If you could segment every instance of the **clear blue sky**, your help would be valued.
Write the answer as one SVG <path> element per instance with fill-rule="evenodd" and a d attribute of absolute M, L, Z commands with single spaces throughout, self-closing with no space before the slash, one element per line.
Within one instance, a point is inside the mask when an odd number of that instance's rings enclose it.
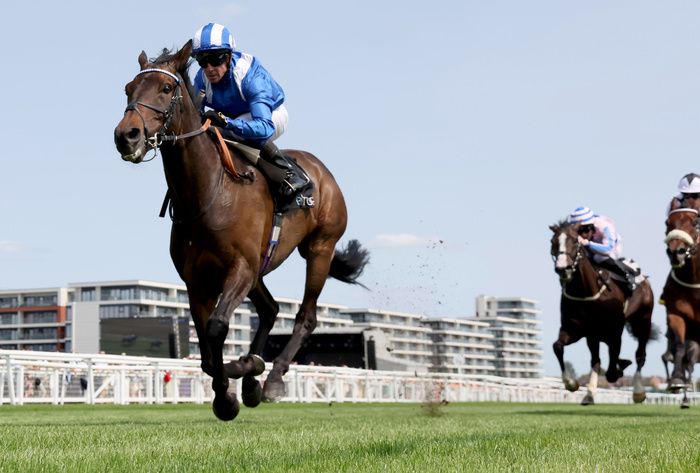
<path fill-rule="evenodd" d="M 624 253 L 640 261 L 658 296 L 669 269 L 662 240 L 665 207 L 683 173 L 700 170 L 700 6 L 697 2 L 607 1 L 572 2 L 548 1 L 374 2 L 262 1 L 12 2 L 4 6 L 0 27 L 5 66 L 0 82 L 4 97 L 0 123 L 2 175 L 0 198 L 0 288 L 55 287 L 72 281 L 134 279 L 180 282 L 168 256 L 169 221 L 157 218 L 165 187 L 160 160 L 136 166 L 119 159 L 111 136 L 126 104 L 123 88 L 138 70 L 137 57 L 142 50 L 155 57 L 161 48 L 181 47 L 199 26 L 212 20 L 230 26 L 240 49 L 258 56 L 286 91 L 291 123 L 279 146 L 310 149 L 328 165 L 343 188 L 351 215 L 346 238 L 357 238 L 372 251 L 372 262 L 363 279 L 372 292 L 329 280 L 321 302 L 454 317 L 473 315 L 476 294 L 529 297 L 541 302 L 545 374 L 559 375 L 551 348 L 559 326 L 559 287 L 549 255 L 550 225 L 581 204 L 614 218 L 624 238 Z M 300 298 L 304 270 L 297 255 L 267 279 L 275 296 Z M 588 357 L 584 341 L 566 352 L 579 373 L 587 371 Z M 651 344 L 645 374 L 661 373 L 662 342 Z M 665 310 L 657 304 L 653 321 L 665 330 Z M 622 353 L 631 358 L 635 345 L 626 338 Z"/>

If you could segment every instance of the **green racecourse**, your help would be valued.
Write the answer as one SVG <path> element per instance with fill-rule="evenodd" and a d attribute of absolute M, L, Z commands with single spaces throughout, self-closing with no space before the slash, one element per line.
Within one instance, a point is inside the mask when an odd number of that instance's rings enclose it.
<path fill-rule="evenodd" d="M 216 420 L 208 405 L 134 405 L 0 406 L 0 471 L 5 472 L 225 472 L 473 472 L 700 472 L 700 407 L 682 410 L 678 406 L 590 405 L 477 403 L 427 407 L 414 404 L 286 404 L 262 405 L 255 409 L 243 409 L 236 420 L 226 423 Z"/>

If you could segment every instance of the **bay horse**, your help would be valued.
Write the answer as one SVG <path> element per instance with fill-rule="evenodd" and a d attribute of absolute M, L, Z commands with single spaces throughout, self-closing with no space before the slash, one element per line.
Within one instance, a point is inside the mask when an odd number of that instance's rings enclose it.
<path fill-rule="evenodd" d="M 639 343 L 635 354 L 637 369 L 634 376 L 633 399 L 635 403 L 642 403 L 646 397 L 641 378 L 641 371 L 646 359 L 646 346 L 652 335 L 653 292 L 646 277 L 638 286 L 629 298 L 612 278 L 608 271 L 594 266 L 585 247 L 578 242 L 577 225 L 563 221 L 549 227 L 553 234 L 551 241 L 551 255 L 555 263 L 555 271 L 559 277 L 562 291 L 560 303 L 561 323 L 558 338 L 552 346 L 559 363 L 565 388 L 573 393 L 579 389 L 579 383 L 565 370 L 564 357 L 564 347 L 585 338 L 591 355 L 591 370 L 587 393 L 580 404 L 586 405 L 594 403 L 601 363 L 599 352 L 600 341 L 608 345 L 609 365 L 605 375 L 608 382 L 614 383 L 623 375 L 623 371 L 632 362 L 619 358 L 623 331 L 626 324 Z"/>
<path fill-rule="evenodd" d="M 700 286 L 700 257 L 698 253 L 700 238 L 698 211 L 691 208 L 677 208 L 670 211 L 666 221 L 666 250 L 671 266 L 663 291 L 662 299 L 667 313 L 669 355 L 667 359 L 673 362 L 673 370 L 669 380 L 669 390 L 676 392 L 683 390 L 684 397 L 680 407 L 689 407 L 687 396 L 687 387 L 692 384 L 692 377 L 695 363 L 700 359 Z"/>
<path fill-rule="evenodd" d="M 233 179 L 223 168 L 216 142 L 204 130 L 198 110 L 198 99 L 188 75 L 192 45 L 190 41 L 175 53 L 165 50 L 151 63 L 143 51 L 137 59 L 141 70 L 125 88 L 128 105 L 114 132 L 115 145 L 124 160 L 140 163 L 149 150 L 161 151 L 165 177 L 172 203 L 173 215 L 170 242 L 170 253 L 175 267 L 187 288 L 191 312 L 198 337 L 202 370 L 212 377 L 213 411 L 220 420 L 233 420 L 241 408 L 229 380 L 243 377 L 242 398 L 244 405 L 255 408 L 262 400 L 277 401 L 286 394 L 283 378 L 294 355 L 316 327 L 317 301 L 328 276 L 356 285 L 370 255 L 356 240 L 349 241 L 345 250 L 336 250 L 336 245 L 346 229 L 347 211 L 343 195 L 331 172 L 313 155 L 305 151 L 287 150 L 287 154 L 301 165 L 314 182 L 314 208 L 288 210 L 281 219 L 281 236 L 277 239 L 273 234 L 274 203 L 266 181 L 237 151 L 232 151 Z M 262 388 L 256 377 L 266 369 L 261 354 L 280 307 L 263 283 L 263 277 L 278 267 L 296 249 L 306 261 L 305 289 L 290 340 L 277 358 Z M 259 318 L 259 325 L 246 356 L 224 364 L 223 349 L 232 313 L 247 296 L 253 304 Z"/>

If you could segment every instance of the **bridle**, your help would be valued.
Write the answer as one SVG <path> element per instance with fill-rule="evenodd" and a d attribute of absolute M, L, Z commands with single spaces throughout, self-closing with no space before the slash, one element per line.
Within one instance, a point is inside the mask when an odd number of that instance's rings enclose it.
<path fill-rule="evenodd" d="M 681 281 L 674 271 L 684 266 L 687 260 L 693 257 L 698 251 L 698 238 L 700 238 L 700 231 L 697 222 L 694 228 L 695 234 L 695 238 L 689 233 L 683 230 L 677 228 L 668 232 L 664 241 L 667 246 L 667 252 L 671 261 L 671 277 L 679 284 L 685 287 L 700 288 L 700 284 L 691 284 Z M 685 248 L 679 248 L 673 251 L 668 247 L 669 243 L 674 240 L 679 240 L 688 246 Z M 698 216 L 698 211 L 690 208 L 674 209 L 669 212 L 669 216 L 675 213 L 690 212 Z M 674 256 L 679 263 L 674 264 L 674 259 L 670 256 Z"/>
<path fill-rule="evenodd" d="M 583 256 L 583 249 L 581 243 L 576 240 L 576 246 L 574 250 L 573 255 L 565 250 L 562 250 L 562 246 L 560 243 L 558 252 L 552 252 L 551 256 L 555 263 L 562 256 L 566 256 L 568 260 L 572 260 L 571 264 L 560 269 L 556 267 L 556 272 L 559 274 L 560 280 L 563 284 L 570 281 L 577 268 L 580 261 Z M 558 235 L 565 235 L 568 239 L 568 235 L 563 231 Z"/>
<path fill-rule="evenodd" d="M 135 78 L 142 74 L 153 73 L 162 73 L 174 79 L 176 83 L 169 105 L 166 109 L 140 101 L 134 101 L 128 104 L 125 110 L 125 113 L 132 111 L 138 114 L 143 123 L 145 144 L 147 151 L 154 150 L 154 156 L 147 160 L 143 159 L 143 162 L 152 160 L 156 157 L 158 148 L 165 142 L 171 142 L 175 143 L 178 139 L 183 139 L 198 135 L 206 131 L 208 127 L 208 122 L 197 130 L 183 134 L 177 135 L 169 130 L 176 108 L 182 97 L 180 93 L 181 89 L 181 80 L 177 75 L 166 70 L 158 68 L 148 68 L 142 70 L 136 74 Z M 162 115 L 163 121 L 161 128 L 150 136 L 145 119 L 138 106 L 141 106 Z"/>
<path fill-rule="evenodd" d="M 566 292 L 566 286 L 573 278 L 574 273 L 578 268 L 579 263 L 584 256 L 585 249 L 576 238 L 576 245 L 573 256 L 568 252 L 562 249 L 562 245 L 560 241 L 559 251 L 551 255 L 555 263 L 559 257 L 566 256 L 572 263 L 562 268 L 554 268 L 559 276 L 563 296 L 568 299 L 578 301 L 594 301 L 598 299 L 608 287 L 607 283 L 602 277 L 600 272 L 598 273 L 599 281 L 601 286 L 598 292 L 590 296 L 575 296 L 571 295 Z M 561 231 L 559 237 L 563 236 L 569 238 L 565 231 Z"/>

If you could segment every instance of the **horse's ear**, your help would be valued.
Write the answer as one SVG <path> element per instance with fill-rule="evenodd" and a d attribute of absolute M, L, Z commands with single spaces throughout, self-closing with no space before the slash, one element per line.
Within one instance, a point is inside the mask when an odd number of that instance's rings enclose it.
<path fill-rule="evenodd" d="M 192 50 L 192 40 L 190 39 L 175 55 L 173 59 L 175 63 L 177 70 L 181 69 L 181 67 L 185 66 L 190 57 Z"/>
<path fill-rule="evenodd" d="M 553 232 L 556 232 L 557 227 L 554 225 L 549 225 L 549 229 Z"/>
<path fill-rule="evenodd" d="M 145 69 L 148 63 L 148 59 L 146 54 L 145 51 L 142 51 L 138 58 L 138 61 L 140 66 L 142 70 Z"/>

